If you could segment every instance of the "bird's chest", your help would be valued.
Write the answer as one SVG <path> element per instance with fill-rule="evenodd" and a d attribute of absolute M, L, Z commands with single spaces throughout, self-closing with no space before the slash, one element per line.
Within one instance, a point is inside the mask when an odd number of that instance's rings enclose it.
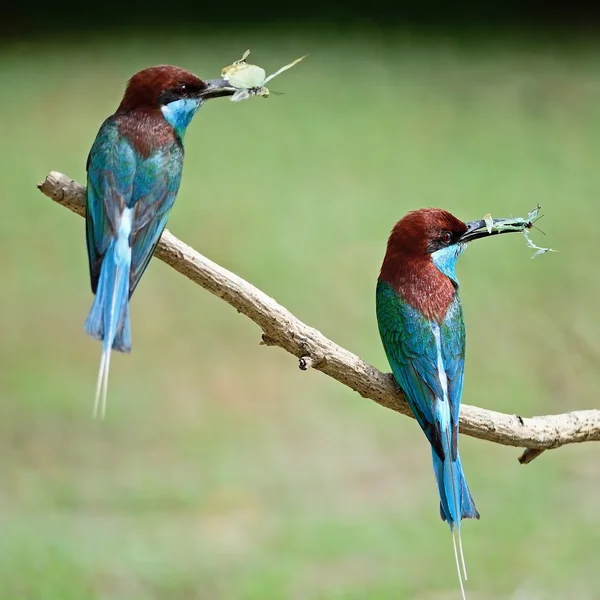
<path fill-rule="evenodd" d="M 181 140 L 176 134 L 173 128 L 164 118 L 161 114 L 138 113 L 131 115 L 127 115 L 120 118 L 118 124 L 119 134 L 128 141 L 139 159 L 144 160 L 166 153 L 173 154 L 172 149 L 179 148 L 183 156 L 183 149 Z"/>
<path fill-rule="evenodd" d="M 451 280 L 442 275 L 432 264 L 431 268 L 424 269 L 419 272 L 408 272 L 398 284 L 398 290 L 405 301 L 427 319 L 441 324 L 448 318 L 450 310 L 454 303 L 458 301 L 457 291 Z"/>

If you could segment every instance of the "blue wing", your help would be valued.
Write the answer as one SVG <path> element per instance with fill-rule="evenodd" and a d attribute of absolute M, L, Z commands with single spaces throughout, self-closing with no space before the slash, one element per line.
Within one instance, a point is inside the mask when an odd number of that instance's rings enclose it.
<path fill-rule="evenodd" d="M 438 372 L 438 353 L 433 324 L 407 303 L 387 284 L 380 281 L 377 287 L 377 314 L 379 329 L 386 354 L 396 380 L 406 394 L 410 407 L 437 455 L 443 460 L 444 454 L 439 419 L 435 419 L 436 403 L 443 402 L 444 395 Z M 456 318 L 462 323 L 459 303 L 456 311 L 449 310 L 447 314 L 453 313 L 450 323 L 444 322 L 440 328 L 440 337 L 444 367 L 448 380 L 448 392 L 453 422 L 453 436 L 456 442 L 458 417 L 462 384 L 462 358 L 464 354 L 464 329 L 457 325 Z M 460 335 L 458 339 L 451 337 L 457 330 Z M 453 448 L 454 453 L 457 447 L 455 442 Z"/>
<path fill-rule="evenodd" d="M 154 252 L 156 246 L 165 227 L 177 194 L 181 180 L 183 160 L 183 149 L 180 143 L 173 143 L 139 164 L 134 187 L 134 195 L 136 199 L 135 214 L 132 238 L 132 267 L 130 281 L 130 295 L 134 291 Z"/>
<path fill-rule="evenodd" d="M 137 161 L 133 149 L 127 140 L 119 135 L 116 117 L 111 117 L 103 123 L 90 151 L 87 162 L 86 225 L 86 235 L 92 291 L 96 294 L 103 258 L 111 241 L 115 238 L 122 212 L 132 196 Z"/>
<path fill-rule="evenodd" d="M 465 330 L 462 307 L 457 294 L 445 317 L 440 327 L 442 347 L 442 356 L 448 382 L 448 395 L 450 400 L 453 432 L 453 438 L 458 435 L 459 414 L 463 387 L 465 348 Z M 453 449 L 454 453 L 453 460 L 456 459 L 457 444 L 454 438 Z"/>
<path fill-rule="evenodd" d="M 116 235 L 121 214 L 125 207 L 134 209 L 130 244 L 132 248 L 129 295 L 133 292 L 148 264 L 166 223 L 180 185 L 183 160 L 183 149 L 180 142 L 176 140 L 161 147 L 149 156 L 141 156 L 135 149 L 131 141 L 120 133 L 118 117 L 110 117 L 101 128 L 88 156 L 88 188 L 86 200 L 86 228 L 90 274 L 92 289 L 96 293 L 103 258 L 110 242 Z"/>

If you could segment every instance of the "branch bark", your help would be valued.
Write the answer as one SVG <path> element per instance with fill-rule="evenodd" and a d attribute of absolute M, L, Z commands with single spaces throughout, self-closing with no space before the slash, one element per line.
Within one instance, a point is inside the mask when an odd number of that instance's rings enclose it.
<path fill-rule="evenodd" d="M 251 284 L 203 256 L 165 230 L 156 251 L 157 257 L 255 322 L 263 332 L 261 344 L 280 347 L 299 359 L 299 367 L 304 370 L 312 368 L 320 371 L 382 406 L 408 416 L 413 416 L 405 397 L 390 374 L 384 374 L 354 354 L 334 343 L 317 330 L 303 323 L 285 308 Z M 529 418 L 497 412 L 463 404 L 460 413 L 460 433 L 500 444 L 527 448 L 519 460 L 526 465 L 546 450 L 569 444 L 600 440 L 600 410 L 584 410 Z M 85 189 L 75 181 L 58 172 L 52 172 L 37 186 L 46 196 L 83 217 L 84 212 Z"/>

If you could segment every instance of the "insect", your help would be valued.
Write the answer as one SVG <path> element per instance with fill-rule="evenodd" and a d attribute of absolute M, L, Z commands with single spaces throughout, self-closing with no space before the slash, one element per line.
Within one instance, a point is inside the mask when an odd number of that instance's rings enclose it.
<path fill-rule="evenodd" d="M 530 239 L 529 234 L 530 230 L 534 227 L 534 223 L 544 216 L 539 214 L 541 206 L 537 204 L 536 208 L 529 213 L 525 219 L 520 217 L 504 219 L 492 219 L 491 214 L 486 214 L 483 219 L 490 234 L 493 231 L 501 232 L 506 231 L 518 231 L 522 232 L 526 240 L 527 245 L 531 248 L 536 250 L 531 259 L 548 252 L 557 252 L 550 248 L 543 248 L 538 246 Z"/>
<path fill-rule="evenodd" d="M 265 85 L 275 77 L 294 66 L 305 58 L 307 54 L 282 67 L 272 74 L 267 77 L 265 70 L 258 66 L 247 63 L 246 60 L 250 53 L 250 50 L 246 50 L 241 59 L 235 61 L 230 65 L 223 68 L 221 74 L 222 78 L 228 82 L 230 86 L 238 90 L 232 95 L 231 100 L 235 102 L 245 100 L 253 96 L 257 96 L 268 97 L 271 92 Z"/>

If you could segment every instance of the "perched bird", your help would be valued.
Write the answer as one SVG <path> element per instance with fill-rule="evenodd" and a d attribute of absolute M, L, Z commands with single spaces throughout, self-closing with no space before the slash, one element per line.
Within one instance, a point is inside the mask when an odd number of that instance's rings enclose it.
<path fill-rule="evenodd" d="M 176 198 L 181 179 L 184 155 L 183 140 L 186 129 L 196 112 L 208 98 L 232 95 L 235 91 L 222 80 L 202 80 L 186 70 L 173 66 L 154 66 L 136 73 L 129 81 L 122 100 L 115 113 L 104 121 L 91 148 L 87 161 L 86 233 L 91 285 L 95 298 L 85 324 L 86 333 L 103 342 L 94 406 L 94 415 L 98 413 L 99 403 L 104 417 L 111 350 L 129 352 L 131 348 L 129 301 L 153 254 Z"/>
<path fill-rule="evenodd" d="M 494 230 L 488 220 L 465 223 L 446 211 L 439 209 L 423 209 L 408 213 L 394 227 L 389 238 L 376 289 L 376 312 L 381 339 L 395 379 L 404 392 L 414 415 L 429 441 L 432 451 L 434 472 L 439 492 L 441 518 L 449 523 L 453 538 L 454 552 L 463 599 L 465 595 L 456 540 L 457 533 L 463 575 L 467 579 L 459 524 L 463 518 L 480 518 L 465 479 L 458 450 L 459 414 L 463 384 L 465 349 L 465 330 L 455 269 L 456 263 L 469 241 L 504 232 Z"/>

